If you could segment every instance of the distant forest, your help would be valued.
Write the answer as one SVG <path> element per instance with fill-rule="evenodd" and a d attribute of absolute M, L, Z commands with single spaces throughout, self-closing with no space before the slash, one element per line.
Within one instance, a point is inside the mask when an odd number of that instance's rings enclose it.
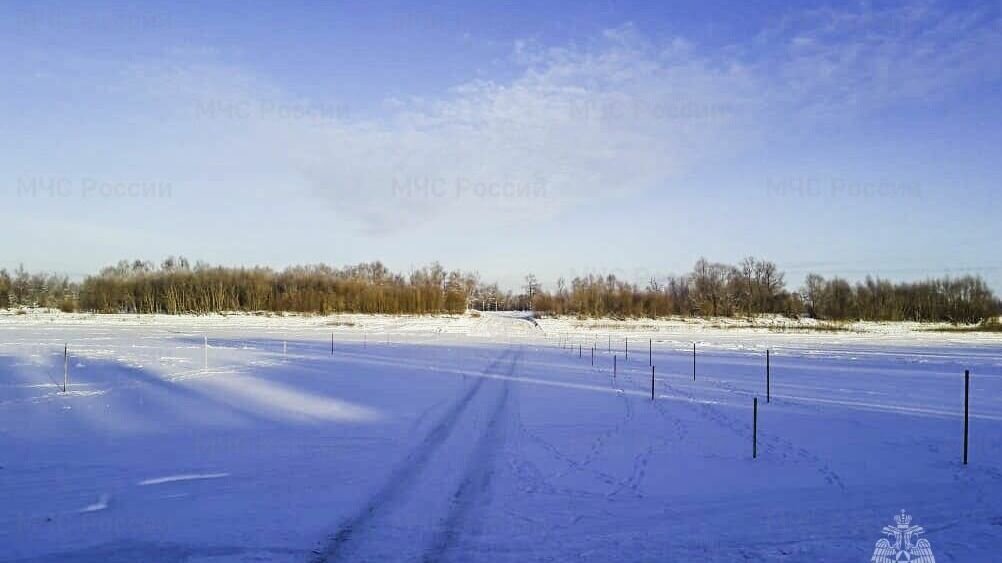
<path fill-rule="evenodd" d="M 379 262 L 337 268 L 326 265 L 297 266 L 284 269 L 223 267 L 171 257 L 156 265 L 147 261 L 122 261 L 78 283 L 61 276 L 28 273 L 22 267 L 12 273 L 0 269 L 0 308 L 45 307 L 71 312 L 197 314 L 235 311 L 415 314 L 460 313 L 468 309 L 483 310 L 531 309 L 540 314 L 631 318 L 679 315 L 697 317 L 748 317 L 766 313 L 830 320 L 940 321 L 971 324 L 994 319 L 1002 312 L 1002 305 L 981 277 L 966 276 L 902 283 L 868 277 L 857 284 L 838 277 L 807 276 L 801 289 L 787 290 L 785 276 L 772 262 L 747 257 L 738 266 L 699 260 L 688 274 L 651 280 L 643 287 L 611 276 L 583 276 L 570 281 L 558 280 L 554 291 L 545 290 L 534 275 L 527 276 L 520 292 L 501 291 L 496 284 L 482 282 L 477 274 L 448 271 L 437 263 L 403 274 L 391 272 Z"/>

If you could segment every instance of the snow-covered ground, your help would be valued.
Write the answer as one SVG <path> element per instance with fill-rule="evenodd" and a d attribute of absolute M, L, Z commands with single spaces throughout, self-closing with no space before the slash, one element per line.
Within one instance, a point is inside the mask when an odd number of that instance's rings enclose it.
<path fill-rule="evenodd" d="M 510 313 L 440 317 L 96 316 L 30 313 L 0 315 L 0 561 L 214 561 L 868 561 L 883 530 L 903 508 L 922 526 L 938 561 L 993 561 L 1002 557 L 1002 343 L 1000 335 L 928 332 L 911 325 L 870 324 L 842 332 L 809 332 L 797 327 L 734 328 L 734 322 L 535 320 Z M 962 465 L 964 369 L 971 370 L 970 465 Z M 752 398 L 759 397 L 758 458 L 752 459 Z M 765 350 L 771 358 L 771 402 L 765 403 Z M 67 393 L 62 393 L 64 343 L 69 346 Z M 649 359 L 656 365 L 653 402 Z M 694 382 L 692 345 L 698 349 Z"/>

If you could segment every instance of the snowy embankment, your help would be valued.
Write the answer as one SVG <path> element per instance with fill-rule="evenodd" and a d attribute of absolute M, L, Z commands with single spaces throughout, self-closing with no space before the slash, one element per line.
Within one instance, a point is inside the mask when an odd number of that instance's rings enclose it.
<path fill-rule="evenodd" d="M 375 338 L 397 335 L 414 338 L 453 335 L 474 338 L 520 338 L 534 341 L 563 334 L 613 335 L 668 339 L 675 337 L 685 340 L 702 337 L 712 340 L 757 339 L 778 336 L 777 341 L 784 342 L 802 340 L 824 342 L 870 341 L 877 336 L 883 344 L 961 343 L 972 344 L 997 344 L 1002 341 L 1002 333 L 951 331 L 955 326 L 945 323 L 889 322 L 862 321 L 835 323 L 806 318 L 794 319 L 778 316 L 762 316 L 751 319 L 738 318 L 585 319 L 568 316 L 535 318 L 531 312 L 470 312 L 459 315 L 387 315 L 339 314 L 325 316 L 288 313 L 237 313 L 201 315 L 105 315 L 86 313 L 63 313 L 53 310 L 0 310 L 0 323 L 15 323 L 19 326 L 89 326 L 146 327 L 179 331 L 222 330 L 226 329 L 268 331 L 278 334 L 289 331 L 320 332 L 334 331 L 350 339 L 353 335 L 362 338 L 364 332 Z"/>
<path fill-rule="evenodd" d="M 0 561 L 601 561 L 868 560 L 883 529 L 904 508 L 921 526 L 940 560 L 989 561 L 1002 549 L 1002 340 L 997 334 L 927 332 L 925 327 L 900 324 L 857 324 L 852 331 L 805 331 L 800 327 L 730 328 L 741 321 L 585 321 L 492 314 L 428 317 L 340 315 L 335 317 L 233 315 L 190 317 L 32 313 L 0 317 Z M 970 464 L 962 465 L 963 370 L 972 370 Z M 760 399 L 756 459 L 752 458 L 752 400 Z M 765 350 L 770 350 L 770 402 L 765 402 Z M 67 390 L 63 393 L 64 345 L 69 346 Z"/>

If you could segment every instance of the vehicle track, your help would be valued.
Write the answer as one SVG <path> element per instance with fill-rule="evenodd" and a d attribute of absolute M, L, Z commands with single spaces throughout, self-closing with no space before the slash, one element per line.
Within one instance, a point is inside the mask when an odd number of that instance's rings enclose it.
<path fill-rule="evenodd" d="M 454 549 L 464 529 L 468 528 L 476 506 L 486 503 L 496 469 L 496 461 L 503 448 L 511 416 L 512 404 L 512 383 L 510 379 L 502 380 L 502 391 L 495 402 L 485 427 L 481 433 L 469 458 L 462 478 L 458 487 L 452 496 L 448 512 L 422 558 L 426 562 L 440 561 Z M 507 370 L 506 376 L 513 376 L 520 356 L 513 358 Z"/>
<path fill-rule="evenodd" d="M 457 426 L 457 422 L 483 387 L 486 379 L 479 377 L 445 413 L 425 436 L 420 445 L 407 456 L 391 473 L 385 484 L 369 498 L 360 510 L 341 524 L 336 532 L 328 538 L 322 546 L 314 551 L 313 563 L 323 563 L 345 560 L 355 541 L 369 530 L 371 522 L 382 514 L 392 509 L 402 495 L 413 485 L 433 456 L 452 434 Z M 484 372 L 489 373 L 495 370 L 513 353 L 508 349 L 499 358 L 492 362 Z"/>

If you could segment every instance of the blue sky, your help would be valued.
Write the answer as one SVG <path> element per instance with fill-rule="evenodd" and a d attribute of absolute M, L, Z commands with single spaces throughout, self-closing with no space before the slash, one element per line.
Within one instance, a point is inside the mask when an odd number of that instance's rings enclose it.
<path fill-rule="evenodd" d="M 775 260 L 795 286 L 808 270 L 857 278 L 869 272 L 898 280 L 977 272 L 1002 290 L 1000 178 L 1000 16 L 998 3 L 807 3 L 607 2 L 414 2 L 0 3 L 0 198 L 5 208 L 0 265 L 81 274 L 124 258 L 178 255 L 224 264 L 352 263 L 376 258 L 401 271 L 436 260 L 515 287 L 528 271 L 548 281 L 609 271 L 632 281 L 687 271 L 699 256 L 730 262 L 751 254 Z"/>

